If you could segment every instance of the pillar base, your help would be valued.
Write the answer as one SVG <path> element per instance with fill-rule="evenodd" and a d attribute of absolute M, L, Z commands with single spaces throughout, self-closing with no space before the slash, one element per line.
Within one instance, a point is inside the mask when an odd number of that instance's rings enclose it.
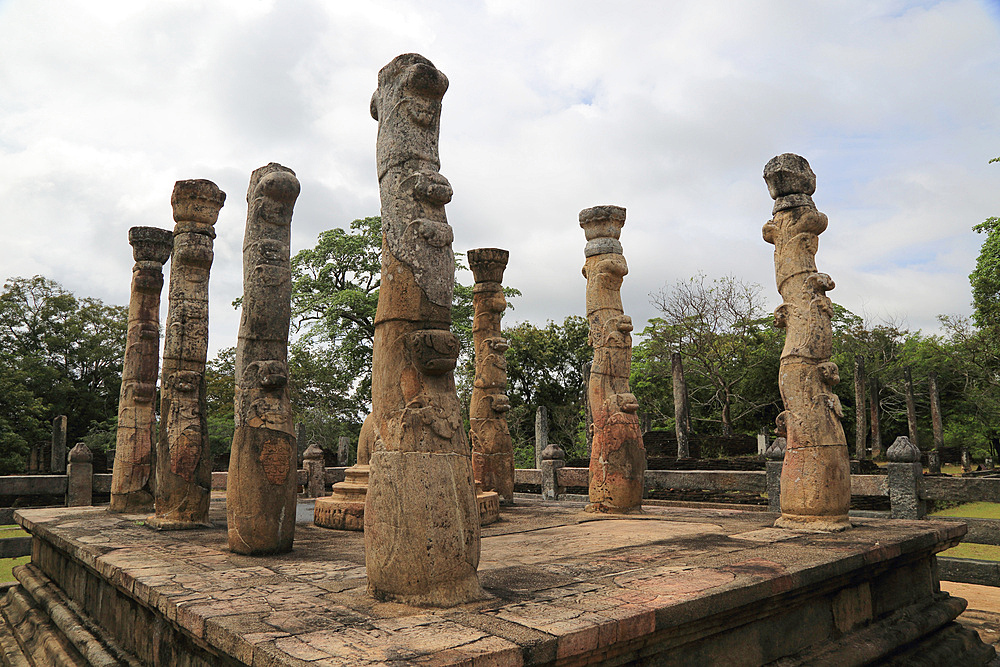
<path fill-rule="evenodd" d="M 331 496 L 316 499 L 314 513 L 314 524 L 321 527 L 342 530 L 364 531 L 364 510 L 368 487 L 370 466 L 366 465 L 356 465 L 346 469 L 344 481 L 333 484 Z"/>
<path fill-rule="evenodd" d="M 199 522 L 173 519 L 162 517 L 153 516 L 144 520 L 143 525 L 150 528 L 160 531 L 166 531 L 189 530 L 207 528 L 214 528 L 213 524 L 209 522 Z"/>
<path fill-rule="evenodd" d="M 783 513 L 775 522 L 774 527 L 796 531 L 805 532 L 839 532 L 853 527 L 847 515 L 833 516 L 808 516 Z"/>

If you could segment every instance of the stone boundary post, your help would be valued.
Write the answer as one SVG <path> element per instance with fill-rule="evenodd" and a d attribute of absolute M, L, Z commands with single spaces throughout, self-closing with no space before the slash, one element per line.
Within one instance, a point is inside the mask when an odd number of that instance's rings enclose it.
<path fill-rule="evenodd" d="M 535 423 L 535 468 L 541 468 L 542 453 L 548 446 L 548 414 L 546 406 L 538 406 L 536 410 Z"/>
<path fill-rule="evenodd" d="M 786 444 L 786 439 L 778 436 L 765 451 L 766 463 L 766 485 L 768 497 L 768 512 L 781 512 L 780 501 L 781 475 Z"/>
<path fill-rule="evenodd" d="M 543 500 L 558 500 L 560 496 L 565 493 L 565 488 L 558 485 L 557 476 L 557 471 L 565 466 L 565 451 L 558 445 L 550 443 L 542 453 L 542 459 L 540 464 L 541 478 L 541 495 Z"/>
<path fill-rule="evenodd" d="M 92 506 L 93 475 L 92 453 L 86 445 L 82 442 L 74 446 L 68 455 L 67 476 L 67 492 L 66 501 L 68 507 L 87 506 Z"/>
<path fill-rule="evenodd" d="M 58 473 L 66 472 L 67 466 L 67 415 L 59 415 L 53 419 L 52 427 L 51 448 L 51 464 L 50 468 L 51 472 Z"/>
<path fill-rule="evenodd" d="M 892 519 L 920 519 L 926 515 L 926 503 L 921 497 L 923 475 L 920 460 L 920 450 L 905 436 L 899 436 L 887 450 L 888 466 L 888 480 Z"/>
<path fill-rule="evenodd" d="M 306 472 L 307 482 L 305 492 L 306 497 L 316 498 L 323 496 L 325 489 L 325 463 L 323 449 L 316 443 L 311 443 L 303 453 L 304 468 Z"/>

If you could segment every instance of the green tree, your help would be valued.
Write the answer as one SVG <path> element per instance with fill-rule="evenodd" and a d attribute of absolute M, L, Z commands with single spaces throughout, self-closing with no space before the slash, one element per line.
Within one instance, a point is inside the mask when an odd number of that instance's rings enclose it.
<path fill-rule="evenodd" d="M 585 318 L 570 315 L 560 324 L 551 321 L 541 328 L 529 323 L 519 323 L 503 330 L 509 345 L 506 355 L 509 395 L 512 409 L 508 413 L 508 423 L 515 449 L 516 463 L 522 467 L 534 467 L 534 424 L 536 409 L 544 405 L 549 412 L 550 428 L 549 441 L 563 446 L 571 458 L 585 455 L 585 434 L 583 365 L 592 359 L 593 352 L 588 343 L 589 326 Z"/>
<path fill-rule="evenodd" d="M 19 415 L 18 420 L 30 420 L 40 416 L 47 422 L 60 413 L 68 415 L 68 437 L 71 443 L 79 441 L 92 429 L 105 432 L 116 415 L 121 381 L 121 369 L 127 325 L 127 307 L 107 305 L 95 298 L 78 298 L 56 282 L 40 276 L 11 278 L 4 285 L 0 297 L 0 365 L 10 377 L 18 378 L 19 390 L 11 393 L 13 403 L 6 414 Z M 32 428 L 26 427 L 21 438 L 45 439 Z"/>

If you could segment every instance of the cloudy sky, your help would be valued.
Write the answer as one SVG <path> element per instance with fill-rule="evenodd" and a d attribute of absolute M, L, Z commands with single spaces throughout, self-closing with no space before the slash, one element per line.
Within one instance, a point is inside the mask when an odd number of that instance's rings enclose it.
<path fill-rule="evenodd" d="M 771 307 L 777 304 L 771 250 L 759 233 L 772 208 L 761 173 L 766 160 L 784 151 L 805 155 L 819 178 L 815 201 L 831 222 L 821 239 L 818 266 L 837 281 L 832 299 L 873 321 L 889 318 L 931 332 L 940 313 L 970 313 L 969 275 L 981 242 L 971 226 L 1000 211 L 1000 164 L 987 164 L 1000 150 L 1000 2 L 987 0 L 739 1 L 402 1 L 238 0 L 106 1 L 0 0 L 0 279 L 43 274 L 80 295 L 127 304 L 132 259 L 126 231 L 137 224 L 171 228 L 170 192 L 176 179 L 211 178 L 229 195 L 219 220 L 211 282 L 211 353 L 235 343 L 239 317 L 229 304 L 242 293 L 240 264 L 248 176 L 253 169 L 274 160 L 294 169 L 303 183 L 293 220 L 293 252 L 313 245 L 319 232 L 380 212 L 374 160 L 376 125 L 367 112 L 379 68 L 399 53 L 418 52 L 432 60 L 452 82 L 444 100 L 441 141 L 442 172 L 455 188 L 447 213 L 455 231 L 455 250 L 498 246 L 512 251 L 505 283 L 523 290 L 506 322 L 560 320 L 584 310 L 582 207 L 613 203 L 629 209 L 622 240 L 630 268 L 622 298 L 638 329 L 655 313 L 648 294 L 701 271 L 711 278 L 731 274 L 762 285 Z"/>

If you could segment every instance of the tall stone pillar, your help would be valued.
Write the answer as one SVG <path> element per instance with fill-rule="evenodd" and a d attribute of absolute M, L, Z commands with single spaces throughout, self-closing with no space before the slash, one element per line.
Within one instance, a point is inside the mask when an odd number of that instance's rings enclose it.
<path fill-rule="evenodd" d="M 855 452 L 857 460 L 866 459 L 867 452 L 866 443 L 867 429 L 865 404 L 866 400 L 866 379 L 864 361 L 862 355 L 855 355 L 854 370 L 855 405 L 856 426 L 855 433 L 856 445 Z"/>
<path fill-rule="evenodd" d="M 914 390 L 912 381 L 911 370 L 909 366 L 904 366 L 905 393 L 909 440 L 913 446 L 919 450 L 920 448 L 917 430 L 917 421 Z"/>
<path fill-rule="evenodd" d="M 535 468 L 541 468 L 542 453 L 548 445 L 549 428 L 548 411 L 546 407 L 541 405 L 536 408 L 534 448 L 535 458 Z"/>
<path fill-rule="evenodd" d="M 147 513 L 153 511 L 152 462 L 155 416 L 154 405 L 159 364 L 159 308 L 163 281 L 163 265 L 169 258 L 173 244 L 173 234 L 168 230 L 150 227 L 134 227 L 129 230 L 128 239 L 133 249 L 134 264 L 129 307 L 127 335 L 123 366 L 109 510 L 116 512 Z"/>
<path fill-rule="evenodd" d="M 62 473 L 66 472 L 67 460 L 67 415 L 59 415 L 53 419 L 51 443 L 51 465 L 50 470 L 54 473 Z"/>
<path fill-rule="evenodd" d="M 676 352 L 671 354 L 673 397 L 675 420 L 675 430 L 677 441 L 677 459 L 690 459 L 689 435 L 688 430 L 688 411 L 686 383 L 683 368 L 681 354 Z"/>
<path fill-rule="evenodd" d="M 881 442 L 880 416 L 879 412 L 880 406 L 880 387 L 877 379 L 872 379 L 869 391 L 869 409 L 871 428 L 871 448 L 873 460 L 880 459 L 883 454 Z"/>
<path fill-rule="evenodd" d="M 593 419 L 593 436 L 590 462 L 589 503 L 585 510 L 592 512 L 628 513 L 641 511 L 646 461 L 636 399 L 630 390 L 628 382 L 631 364 L 631 318 L 623 313 L 620 289 L 628 269 L 619 239 L 626 215 L 625 209 L 617 206 L 599 206 L 582 210 L 578 217 L 587 240 L 583 273 L 587 280 L 586 303 L 590 328 L 589 341 L 595 351 L 588 390 Z"/>
<path fill-rule="evenodd" d="M 832 303 L 825 293 L 836 286 L 829 275 L 817 272 L 815 261 L 819 235 L 828 227 L 828 217 L 816 209 L 811 197 L 815 189 L 815 175 L 804 158 L 793 154 L 784 154 L 770 160 L 764 168 L 764 178 L 774 202 L 773 218 L 762 227 L 764 240 L 775 245 L 774 258 L 777 288 L 784 301 L 775 312 L 775 325 L 786 328 L 786 339 L 780 362 L 779 385 L 785 409 L 777 418 L 778 434 L 787 441 L 781 477 L 781 516 L 776 523 L 777 527 L 829 531 L 849 528 L 850 474 L 848 450 L 841 421 L 843 408 L 831 387 L 840 381 L 838 368 L 830 359 L 832 348 Z"/>
<path fill-rule="evenodd" d="M 931 373 L 929 377 L 929 390 L 934 449 L 940 451 L 944 446 L 944 436 L 942 414 L 936 373 Z"/>
<path fill-rule="evenodd" d="M 235 361 L 235 425 L 227 483 L 227 520 L 229 549 L 237 553 L 258 555 L 291 551 L 294 533 L 297 483 L 297 448 L 288 385 L 287 347 L 291 309 L 290 227 L 294 205 L 301 189 L 293 171 L 276 163 L 271 163 L 252 172 L 247 194 L 248 210 L 243 249 L 243 303 Z"/>
<path fill-rule="evenodd" d="M 145 523 L 157 530 L 199 528 L 207 523 L 211 486 L 211 462 L 207 432 L 204 374 L 208 343 L 208 281 L 213 258 L 214 227 L 226 195 L 212 182 L 200 179 L 176 182 L 171 198 L 175 227 L 168 295 L 168 306 L 161 377 L 160 425 L 156 451 L 155 515 Z"/>
<path fill-rule="evenodd" d="M 470 434 L 474 475 L 484 491 L 494 491 L 499 494 L 504 504 L 513 504 L 514 478 L 513 444 L 509 433 L 506 415 L 510 408 L 509 399 L 504 392 L 507 384 L 506 362 L 504 354 L 509 346 L 501 334 L 501 319 L 507 306 L 501 282 L 509 255 L 507 250 L 491 248 L 470 249 L 466 255 L 475 280 L 473 295 L 474 318 L 473 323 L 473 340 L 476 368 L 470 408 Z"/>
<path fill-rule="evenodd" d="M 364 520 L 368 590 L 372 596 L 427 606 L 450 606 L 483 597 L 477 573 L 480 554 L 480 528 L 470 449 L 463 424 L 453 373 L 459 352 L 459 340 L 450 330 L 454 276 L 453 231 L 446 220 L 444 205 L 451 200 L 452 187 L 439 172 L 438 141 L 442 98 L 448 86 L 447 77 L 422 56 L 405 53 L 381 69 L 371 105 L 372 116 L 378 120 L 377 160 L 383 229 L 382 280 L 377 309 L 373 353 L 372 402 L 375 437 Z"/>

